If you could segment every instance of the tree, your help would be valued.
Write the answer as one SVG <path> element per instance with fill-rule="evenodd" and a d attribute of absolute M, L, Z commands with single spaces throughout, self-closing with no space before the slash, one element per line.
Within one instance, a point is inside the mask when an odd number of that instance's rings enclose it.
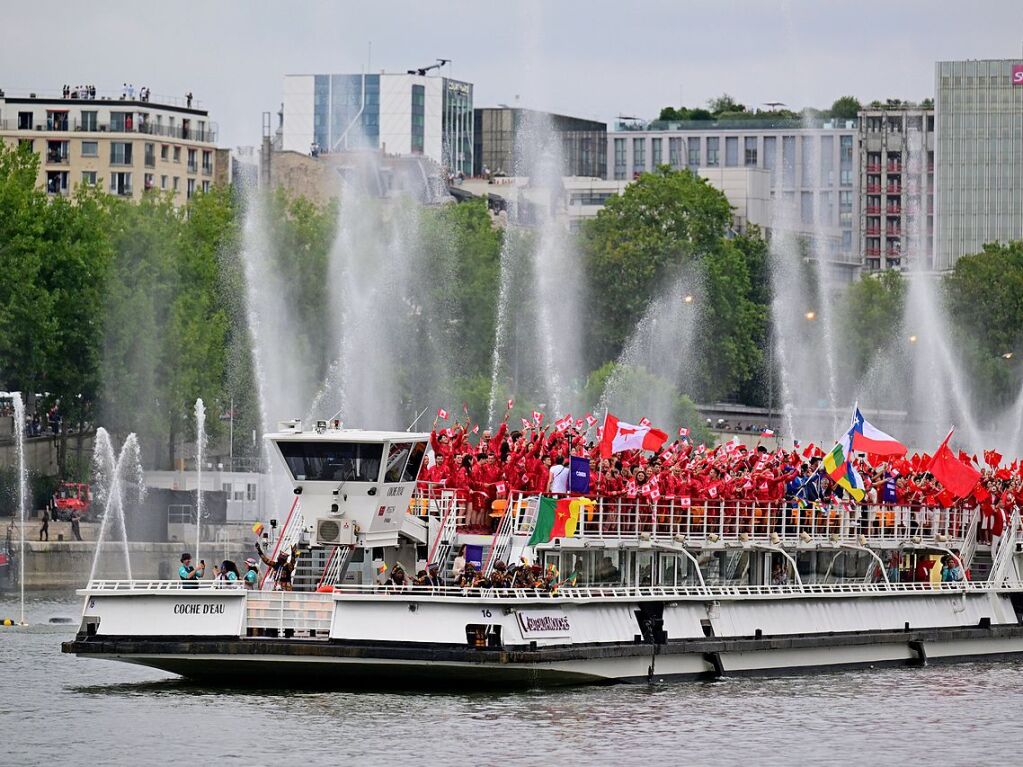
<path fill-rule="evenodd" d="M 738 245 L 725 237 L 731 225 L 731 209 L 724 194 L 687 170 L 679 171 L 663 168 L 642 176 L 619 196 L 610 199 L 603 210 L 583 228 L 584 257 L 591 283 L 590 359 L 598 363 L 615 359 L 652 299 L 686 266 L 694 263 L 703 273 L 708 300 L 701 308 L 706 325 L 702 336 L 714 339 L 713 353 L 706 354 L 698 374 L 699 396 L 718 397 L 734 390 L 740 380 L 748 376 L 761 358 L 755 340 L 762 334 L 763 312 L 751 299 L 752 288 L 747 260 L 763 259 L 767 251 L 752 247 L 759 233 L 752 233 Z"/>
<path fill-rule="evenodd" d="M 875 356 L 897 340 L 905 303 L 906 285 L 901 273 L 895 270 L 887 270 L 876 274 L 867 276 L 850 286 L 844 297 L 840 315 L 846 323 L 844 337 L 848 346 L 847 358 L 853 371 L 868 370 L 871 361 Z"/>
<path fill-rule="evenodd" d="M 731 95 L 725 93 L 718 97 L 708 100 L 708 108 L 716 117 L 726 113 L 747 112 L 747 106 L 737 102 Z"/>
<path fill-rule="evenodd" d="M 861 103 L 853 96 L 842 96 L 834 101 L 830 109 L 830 115 L 835 118 L 842 119 L 855 119 L 862 108 Z"/>

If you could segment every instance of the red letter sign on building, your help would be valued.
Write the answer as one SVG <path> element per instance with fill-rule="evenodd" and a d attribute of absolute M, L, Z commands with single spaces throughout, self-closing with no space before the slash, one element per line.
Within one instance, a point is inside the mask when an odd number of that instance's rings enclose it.
<path fill-rule="evenodd" d="M 1012 86 L 1023 86 L 1023 64 L 1014 64 L 1012 67 Z"/>

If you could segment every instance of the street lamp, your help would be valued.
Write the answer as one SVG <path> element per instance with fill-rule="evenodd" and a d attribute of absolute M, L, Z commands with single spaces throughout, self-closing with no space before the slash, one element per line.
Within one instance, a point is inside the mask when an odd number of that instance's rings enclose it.
<path fill-rule="evenodd" d="M 684 303 L 688 304 L 692 304 L 694 300 L 694 298 L 691 294 L 687 294 L 684 298 Z"/>
<path fill-rule="evenodd" d="M 811 321 L 815 320 L 816 315 L 815 311 L 811 310 L 806 312 L 804 316 L 806 320 Z"/>
<path fill-rule="evenodd" d="M 910 343 L 914 343 L 915 344 L 918 340 L 916 335 L 909 335 L 908 339 Z"/>

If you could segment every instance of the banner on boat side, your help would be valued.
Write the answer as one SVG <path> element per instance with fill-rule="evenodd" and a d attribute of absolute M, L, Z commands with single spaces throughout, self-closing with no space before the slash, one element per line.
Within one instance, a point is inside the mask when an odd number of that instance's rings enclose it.
<path fill-rule="evenodd" d="M 571 633 L 571 625 L 569 619 L 563 612 L 546 610 L 547 611 L 518 611 L 516 614 L 522 635 L 524 639 L 529 639 L 559 637 L 568 637 Z"/>

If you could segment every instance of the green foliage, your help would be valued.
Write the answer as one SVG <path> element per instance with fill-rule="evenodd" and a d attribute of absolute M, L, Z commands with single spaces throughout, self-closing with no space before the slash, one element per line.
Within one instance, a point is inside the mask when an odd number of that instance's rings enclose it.
<path fill-rule="evenodd" d="M 736 101 L 733 97 L 726 93 L 718 97 L 708 100 L 707 105 L 710 112 L 716 116 L 721 116 L 725 114 L 744 113 L 748 111 L 746 106 Z"/>
<path fill-rule="evenodd" d="M 855 119 L 862 107 L 858 99 L 853 96 L 842 96 L 834 101 L 829 111 L 832 117 L 840 119 Z"/>

